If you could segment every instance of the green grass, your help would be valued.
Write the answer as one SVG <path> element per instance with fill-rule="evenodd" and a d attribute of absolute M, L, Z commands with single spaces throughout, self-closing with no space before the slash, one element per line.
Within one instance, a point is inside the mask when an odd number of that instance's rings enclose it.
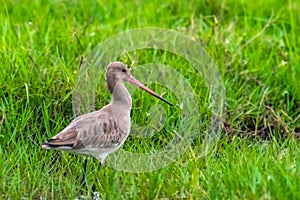
<path fill-rule="evenodd" d="M 93 191 L 98 191 L 103 199 L 235 199 L 299 199 L 300 147 L 297 138 L 300 134 L 300 102 L 299 29 L 300 19 L 299 15 L 300 3 L 296 1 L 208 1 L 172 1 L 161 3 L 161 1 L 149 1 L 142 3 L 138 1 L 123 3 L 116 1 L 106 2 L 90 0 L 84 1 L 30 1 L 2 0 L 0 8 L 1 35 L 0 44 L 0 62 L 1 66 L 0 83 L 0 199 L 73 199 L 79 196 L 92 197 Z M 215 148 L 204 157 L 200 157 L 201 139 L 195 139 L 192 146 L 177 160 L 169 166 L 150 173 L 128 173 L 100 167 L 97 159 L 89 159 L 88 174 L 88 190 L 80 187 L 82 156 L 41 149 L 41 144 L 64 128 L 73 119 L 72 104 L 72 91 L 80 66 L 81 56 L 86 57 L 99 43 L 120 32 L 140 27 L 162 27 L 176 30 L 187 35 L 203 45 L 217 65 L 226 88 L 227 114 L 223 120 L 225 127 Z M 208 127 L 210 117 L 209 92 L 203 80 L 185 60 L 175 55 L 154 50 L 139 50 L 120 57 L 130 66 L 133 59 L 137 65 L 151 62 L 165 64 L 171 66 L 183 75 L 196 92 L 200 106 L 201 120 L 197 134 L 201 135 Z M 177 128 L 176 123 L 180 110 L 171 109 L 143 93 L 134 93 L 132 120 L 139 124 L 146 125 L 148 118 L 143 114 L 154 102 L 165 107 L 169 116 L 163 133 L 158 135 L 156 140 L 130 138 L 123 148 L 130 151 L 144 152 L 148 149 L 159 149 L 164 132 L 171 138 L 170 133 Z M 109 102 L 110 98 L 103 82 L 98 85 L 98 109 Z M 149 85 L 160 94 L 165 90 L 161 86 Z M 168 93 L 167 99 L 174 101 L 173 95 Z"/>

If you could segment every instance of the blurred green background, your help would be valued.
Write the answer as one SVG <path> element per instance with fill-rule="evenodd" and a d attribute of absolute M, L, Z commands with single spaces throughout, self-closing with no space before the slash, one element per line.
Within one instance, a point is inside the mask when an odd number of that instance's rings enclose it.
<path fill-rule="evenodd" d="M 1 68 L 0 79 L 0 197 L 4 199 L 67 199 L 79 197 L 90 199 L 96 190 L 103 199 L 300 199 L 299 184 L 300 169 L 298 163 L 300 159 L 298 139 L 300 135 L 300 97 L 299 36 L 300 19 L 299 15 L 300 1 L 234 1 L 230 0 L 216 1 L 130 1 L 126 2 L 116 1 L 31 1 L 3 0 L 0 7 L 1 35 L 0 46 L 1 50 L 0 57 Z M 116 171 L 110 168 L 101 168 L 96 159 L 90 159 L 88 169 L 88 188 L 80 188 L 80 183 L 82 157 L 65 153 L 41 150 L 41 143 L 60 131 L 73 119 L 72 104 L 72 90 L 82 61 L 98 44 L 114 35 L 127 30 L 145 27 L 160 27 L 176 30 L 188 36 L 203 46 L 217 65 L 226 89 L 227 107 L 227 114 L 223 121 L 224 127 L 221 138 L 215 149 L 204 158 L 197 156 L 202 142 L 198 138 L 182 157 L 167 167 L 151 173 L 133 174 Z M 132 52 L 120 58 L 129 65 L 151 62 L 170 64 L 186 78 L 197 93 L 199 102 L 207 107 L 201 108 L 203 124 L 209 124 L 209 95 L 202 78 L 193 73 L 193 68 L 177 57 L 168 53 L 160 52 L 154 56 L 154 50 Z M 146 110 L 150 105 L 149 97 L 145 97 L 143 109 L 133 108 L 132 120 L 143 124 L 145 119 L 137 114 Z M 98 108 L 109 102 L 110 98 L 104 83 L 100 83 L 98 91 L 102 97 L 99 101 Z M 132 138 L 125 146 L 128 150 L 137 148 L 143 151 L 144 146 Z"/>

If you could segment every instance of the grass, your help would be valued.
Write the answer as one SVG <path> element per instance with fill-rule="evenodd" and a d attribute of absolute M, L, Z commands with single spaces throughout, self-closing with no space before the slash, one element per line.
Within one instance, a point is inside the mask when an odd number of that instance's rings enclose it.
<path fill-rule="evenodd" d="M 73 199 L 79 196 L 91 198 L 93 191 L 98 191 L 101 198 L 106 199 L 258 199 L 299 199 L 299 175 L 300 147 L 297 138 L 300 134 L 300 94 L 299 40 L 298 36 L 300 19 L 298 15 L 300 4 L 296 1 L 231 1 L 170 1 L 162 3 L 158 1 L 149 1 L 145 2 L 133 1 L 123 3 L 116 1 L 30 1 L 2 0 L 0 19 L 1 23 L 0 58 L 1 67 L 0 80 L 0 155 L 0 195 L 2 199 Z M 176 30 L 187 35 L 203 45 L 217 65 L 226 89 L 227 109 L 222 136 L 215 148 L 204 157 L 200 157 L 201 141 L 198 137 L 180 158 L 166 167 L 150 173 L 128 173 L 100 167 L 96 159 L 89 159 L 87 190 L 80 187 L 82 156 L 41 149 L 41 143 L 60 131 L 73 119 L 72 106 L 72 91 L 80 66 L 81 57 L 86 57 L 99 43 L 120 32 L 140 27 L 162 27 Z M 135 60 L 136 65 L 153 62 L 167 64 L 183 75 L 196 92 L 200 106 L 201 120 L 198 135 L 206 130 L 209 123 L 210 110 L 209 103 L 209 92 L 203 80 L 185 60 L 173 54 L 149 49 L 132 52 L 120 58 L 129 65 Z M 124 147 L 128 151 L 144 152 L 148 149 L 159 149 L 165 133 L 170 137 L 173 130 L 178 128 L 176 124 L 180 111 L 169 109 L 164 105 L 155 101 L 166 109 L 168 117 L 164 131 L 153 140 L 129 138 Z M 147 125 L 147 116 L 142 114 L 153 104 L 153 99 L 143 93 L 134 93 L 132 119 L 137 124 Z M 98 109 L 111 99 L 102 82 L 98 87 Z M 149 85 L 159 93 L 164 93 L 164 88 L 154 85 Z M 167 98 L 174 100 L 172 94 L 167 93 Z"/>

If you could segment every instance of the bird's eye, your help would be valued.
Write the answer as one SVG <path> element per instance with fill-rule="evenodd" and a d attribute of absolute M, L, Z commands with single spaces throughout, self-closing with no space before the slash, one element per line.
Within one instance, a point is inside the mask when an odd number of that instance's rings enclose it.
<path fill-rule="evenodd" d="M 126 68 L 122 68 L 121 71 L 125 73 L 127 71 Z"/>

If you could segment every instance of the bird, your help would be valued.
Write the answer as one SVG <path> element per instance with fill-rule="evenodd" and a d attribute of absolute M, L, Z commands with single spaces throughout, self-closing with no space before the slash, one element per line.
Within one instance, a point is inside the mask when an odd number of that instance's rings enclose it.
<path fill-rule="evenodd" d="M 112 96 L 112 101 L 107 105 L 96 111 L 81 115 L 75 118 L 69 125 L 56 135 L 42 144 L 42 148 L 47 149 L 55 149 L 72 153 L 95 157 L 99 160 L 101 165 L 103 165 L 107 156 L 120 148 L 127 138 L 129 134 L 131 125 L 130 113 L 132 108 L 132 101 L 131 96 L 123 82 L 127 82 L 138 87 L 173 107 L 173 104 L 166 100 L 144 85 L 132 76 L 124 63 L 116 61 L 108 64 L 106 71 L 106 80 L 108 88 Z M 87 160 L 86 158 L 83 164 L 83 174 L 82 183 L 85 184 L 86 179 L 85 179 Z"/>

